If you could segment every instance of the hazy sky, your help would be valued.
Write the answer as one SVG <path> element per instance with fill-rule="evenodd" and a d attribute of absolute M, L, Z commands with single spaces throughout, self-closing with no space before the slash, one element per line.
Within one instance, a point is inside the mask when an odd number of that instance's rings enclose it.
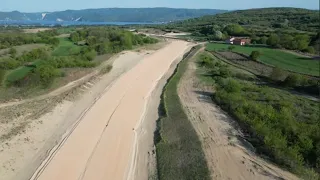
<path fill-rule="evenodd" d="M 101 8 L 114 7 L 161 7 L 184 8 L 197 8 L 220 9 L 225 9 L 229 10 L 244 9 L 252 8 L 269 7 L 296 7 L 312 9 L 319 9 L 319 0 L 0 0 L 0 11 L 11 11 L 16 10 L 26 12 L 58 11 L 62 10 L 73 9 Z"/>

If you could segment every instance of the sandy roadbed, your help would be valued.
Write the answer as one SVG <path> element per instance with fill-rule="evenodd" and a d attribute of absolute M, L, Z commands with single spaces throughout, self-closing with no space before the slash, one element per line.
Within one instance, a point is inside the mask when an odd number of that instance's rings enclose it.
<path fill-rule="evenodd" d="M 49 150 L 60 141 L 61 137 L 79 118 L 84 111 L 100 96 L 101 96 L 112 83 L 124 73 L 136 66 L 144 57 L 150 56 L 154 52 L 150 51 L 143 51 L 139 52 L 124 52 L 116 56 L 112 59 L 113 65 L 112 71 L 105 75 L 91 80 L 83 84 L 79 83 L 77 87 L 55 97 L 49 94 L 48 97 L 41 100 L 33 99 L 14 105 L 0 107 L 0 136 L 7 134 L 11 134 L 9 139 L 1 139 L 0 150 L 0 179 L 11 180 L 24 180 L 29 179 L 48 154 Z M 20 130 L 19 127 L 26 122 L 27 124 L 26 128 Z M 70 87 L 62 87 L 63 91 Z M 72 86 L 78 83 L 72 82 Z"/>
<path fill-rule="evenodd" d="M 127 178 L 127 175 L 133 175 L 133 159 L 135 139 L 135 128 L 139 126 L 140 122 L 144 117 L 146 110 L 146 106 L 151 93 L 156 86 L 158 82 L 165 74 L 171 65 L 177 58 L 181 57 L 188 47 L 188 43 L 181 41 L 173 41 L 169 45 L 145 58 L 137 65 L 132 69 L 120 77 L 113 84 L 83 115 L 72 131 L 66 135 L 66 139 L 59 144 L 34 175 L 32 179 L 57 180 L 89 179 L 88 180 L 110 179 L 114 180 Z"/>
<path fill-rule="evenodd" d="M 179 84 L 178 93 L 185 110 L 189 118 L 198 134 L 200 140 L 201 140 L 211 174 L 212 179 L 219 180 L 224 180 L 228 179 L 237 180 L 249 180 L 280 179 L 284 179 L 293 180 L 298 178 L 290 173 L 281 169 L 274 165 L 260 158 L 251 151 L 250 152 L 248 144 L 236 138 L 241 134 L 236 122 L 216 105 L 212 101 L 210 96 L 212 95 L 212 87 L 206 87 L 200 83 L 196 76 L 196 69 L 195 58 L 189 62 L 188 68 Z"/>

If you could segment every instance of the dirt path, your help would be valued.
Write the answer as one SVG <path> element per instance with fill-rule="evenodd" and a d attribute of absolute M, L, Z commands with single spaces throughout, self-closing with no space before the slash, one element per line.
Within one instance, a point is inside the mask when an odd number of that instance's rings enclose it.
<path fill-rule="evenodd" d="M 244 142 L 236 138 L 242 135 L 234 120 L 213 103 L 210 97 L 212 94 L 212 89 L 201 85 L 196 77 L 196 66 L 194 61 L 195 57 L 190 63 L 189 61 L 188 69 L 181 81 L 178 90 L 181 101 L 185 109 L 201 140 L 211 173 L 212 179 L 218 180 L 235 179 L 247 180 L 264 179 L 299 179 L 288 172 L 282 170 L 272 164 L 267 162 L 260 158 L 250 151 L 250 147 L 249 143 Z"/>
<path fill-rule="evenodd" d="M 153 90 L 156 86 L 158 82 L 164 75 L 174 61 L 182 56 L 188 47 L 188 43 L 181 41 L 174 41 L 164 48 L 145 58 L 137 65 L 122 76 L 108 88 L 106 92 L 88 109 L 83 113 L 78 122 L 58 145 L 51 152 L 49 157 L 43 163 L 34 175 L 32 179 L 56 180 L 57 179 L 65 180 L 86 179 L 90 180 L 109 179 L 122 179 L 134 176 L 134 163 L 135 145 L 137 140 L 135 131 L 140 125 L 141 120 L 144 118 L 147 103 Z"/>

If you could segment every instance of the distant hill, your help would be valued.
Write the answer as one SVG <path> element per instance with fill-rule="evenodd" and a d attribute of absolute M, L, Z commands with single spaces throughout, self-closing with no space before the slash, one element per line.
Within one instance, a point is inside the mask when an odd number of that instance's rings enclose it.
<path fill-rule="evenodd" d="M 196 30 L 199 26 L 216 25 L 224 25 L 233 23 L 235 24 L 239 24 L 243 26 L 261 28 L 279 28 L 283 27 L 290 28 L 297 30 L 316 32 L 320 29 L 319 25 L 320 19 L 318 10 L 311 10 L 296 8 L 264 8 L 260 9 L 241 10 L 229 12 L 221 14 L 205 16 L 174 23 L 171 25 L 177 27 L 181 29 L 187 29 L 190 31 Z"/>
<path fill-rule="evenodd" d="M 208 9 L 184 9 L 162 8 L 104 8 L 102 9 L 96 9 L 74 10 L 70 10 L 55 12 L 26 13 L 16 11 L 10 12 L 0 12 L 0 20 L 5 21 L 13 21 L 30 20 L 34 21 L 36 20 L 59 21 L 75 21 L 98 22 L 167 22 L 199 17 L 206 15 L 212 15 L 226 12 L 226 10 Z"/>

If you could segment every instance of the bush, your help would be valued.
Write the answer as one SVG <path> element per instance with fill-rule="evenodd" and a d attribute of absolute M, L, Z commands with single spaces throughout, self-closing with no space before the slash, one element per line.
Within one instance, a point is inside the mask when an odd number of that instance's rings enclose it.
<path fill-rule="evenodd" d="M 5 78 L 6 71 L 1 69 L 0 70 L 0 88 L 3 84 L 3 82 Z"/>
<path fill-rule="evenodd" d="M 286 76 L 286 73 L 283 69 L 276 67 L 274 68 L 273 69 L 273 70 L 270 76 L 271 79 L 275 81 L 283 80 L 282 79 Z"/>
<path fill-rule="evenodd" d="M 306 53 L 307 52 L 311 54 L 315 54 L 315 50 L 314 47 L 310 46 L 306 49 Z"/>
<path fill-rule="evenodd" d="M 262 54 L 258 51 L 252 51 L 250 57 L 252 60 L 257 61 L 257 60 L 261 55 Z"/>
<path fill-rule="evenodd" d="M 235 46 L 228 46 L 228 50 L 231 51 L 233 51 L 235 48 Z"/>
<path fill-rule="evenodd" d="M 49 86 L 54 80 L 54 79 L 60 75 L 59 70 L 48 64 L 42 64 L 35 68 L 33 73 L 39 78 L 40 83 L 44 86 Z"/>
<path fill-rule="evenodd" d="M 302 79 L 301 75 L 295 74 L 291 74 L 287 77 L 286 78 L 284 82 L 285 85 L 289 87 L 293 87 L 300 86 L 301 84 Z"/>
<path fill-rule="evenodd" d="M 100 71 L 100 74 L 104 74 L 108 73 L 112 70 L 113 66 L 111 65 L 106 65 L 108 66 L 104 66 Z"/>
<path fill-rule="evenodd" d="M 236 81 L 236 80 L 230 78 L 226 78 L 228 79 L 225 79 L 219 82 L 220 87 L 222 87 L 225 91 L 229 93 L 233 93 L 240 92 L 241 88 L 241 84 Z"/>

